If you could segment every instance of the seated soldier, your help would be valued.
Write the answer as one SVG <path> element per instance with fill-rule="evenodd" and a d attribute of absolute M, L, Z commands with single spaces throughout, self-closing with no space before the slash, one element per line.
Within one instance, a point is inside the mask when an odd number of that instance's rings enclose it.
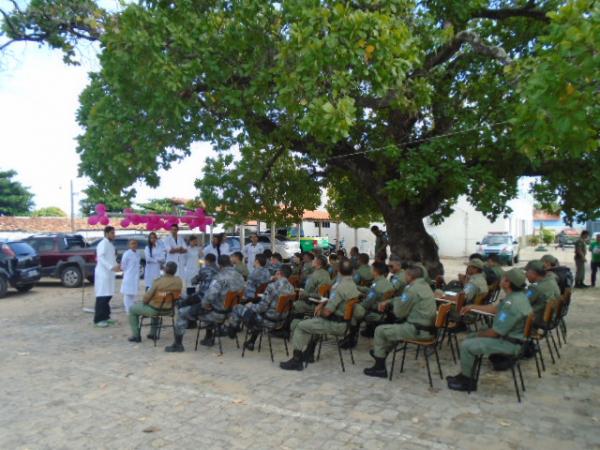
<path fill-rule="evenodd" d="M 541 261 L 534 260 L 529 262 L 526 266 L 526 276 L 530 284 L 527 290 L 527 296 L 532 307 L 534 315 L 534 325 L 538 327 L 543 325 L 543 318 L 545 309 L 549 300 L 560 300 L 560 290 L 555 278 L 551 275 L 547 274 Z"/>
<path fill-rule="evenodd" d="M 186 306 L 178 309 L 177 319 L 175 323 L 175 341 L 172 345 L 165 348 L 165 352 L 183 352 L 184 348 L 182 342 L 188 320 L 199 320 L 209 325 L 206 329 L 206 333 L 205 338 L 201 341 L 202 345 L 209 346 L 214 345 L 214 327 L 210 326 L 216 322 L 221 322 L 225 319 L 224 302 L 226 297 L 229 292 L 237 292 L 243 290 L 244 286 L 244 281 L 242 276 L 232 267 L 229 255 L 221 255 L 218 259 L 220 270 L 216 277 L 212 281 L 208 290 L 202 299 L 201 303 L 190 306 Z"/>
<path fill-rule="evenodd" d="M 350 261 L 345 261 L 340 264 L 340 281 L 333 287 L 329 300 L 319 304 L 315 310 L 315 317 L 300 321 L 294 330 L 292 338 L 293 356 L 290 360 L 280 363 L 280 367 L 285 370 L 303 370 L 305 361 L 314 361 L 314 351 L 316 343 L 312 336 L 325 334 L 335 336 L 342 336 L 346 330 L 346 324 L 344 320 L 344 315 L 346 304 L 349 300 L 358 298 L 359 293 L 352 279 L 352 266 Z"/>
<path fill-rule="evenodd" d="M 374 338 L 374 350 L 370 353 L 376 361 L 373 367 L 364 369 L 365 375 L 383 378 L 387 378 L 386 359 L 388 354 L 393 351 L 397 343 L 405 339 L 420 340 L 431 339 L 435 333 L 436 303 L 433 292 L 429 284 L 425 281 L 423 271 L 419 266 L 410 266 L 406 271 L 406 278 L 407 284 L 401 296 L 379 304 L 379 311 L 384 312 L 391 304 L 393 313 L 397 323 L 376 326 Z"/>
<path fill-rule="evenodd" d="M 140 316 L 152 317 L 160 314 L 160 306 L 164 307 L 162 298 L 156 296 L 161 293 L 180 293 L 183 288 L 181 277 L 174 276 L 177 271 L 177 264 L 171 261 L 166 263 L 164 270 L 164 275 L 155 279 L 150 289 L 144 294 L 143 303 L 136 303 L 130 309 L 128 318 L 132 334 L 128 340 L 131 342 L 141 342 L 139 322 Z M 152 326 L 149 338 L 156 336 L 156 322 L 152 321 Z M 172 307 L 169 303 L 168 307 Z"/>
<path fill-rule="evenodd" d="M 289 265 L 282 265 L 275 275 L 275 281 L 269 284 L 261 300 L 257 303 L 251 303 L 244 305 L 236 305 L 233 310 L 229 318 L 229 322 L 228 335 L 233 339 L 240 330 L 240 322 L 243 322 L 252 332 L 250 339 L 244 345 L 249 350 L 253 350 L 255 342 L 260 332 L 255 328 L 264 325 L 273 328 L 277 324 L 282 322 L 285 318 L 277 312 L 277 308 L 279 297 L 294 293 L 294 287 L 289 283 L 288 279 L 291 274 L 291 269 Z"/>
<path fill-rule="evenodd" d="M 299 277 L 301 273 L 302 263 L 302 254 L 300 253 L 295 253 L 292 257 L 290 261 L 290 265 L 292 270 L 292 275 L 297 276 Z"/>
<path fill-rule="evenodd" d="M 474 302 L 478 295 L 488 292 L 488 284 L 483 274 L 484 264 L 480 259 L 475 258 L 470 260 L 468 264 L 463 291 L 465 295 L 465 304 L 470 304 Z"/>
<path fill-rule="evenodd" d="M 376 326 L 384 322 L 387 314 L 379 311 L 379 304 L 384 301 L 384 295 L 394 289 L 391 283 L 387 278 L 387 266 L 382 262 L 377 261 L 372 264 L 373 283 L 367 292 L 366 297 L 362 299 L 360 303 L 355 306 L 354 315 L 355 323 L 352 324 L 349 334 L 341 343 L 341 347 L 345 349 L 355 347 L 358 340 L 358 331 L 363 320 L 366 322 L 366 328 L 360 333 L 364 337 L 372 337 Z M 363 292 L 362 288 L 358 287 L 359 291 Z"/>
<path fill-rule="evenodd" d="M 556 280 L 560 289 L 560 293 L 563 294 L 567 288 L 571 288 L 573 284 L 573 275 L 571 269 L 565 266 L 560 266 L 557 258 L 551 255 L 547 254 L 547 255 L 542 256 L 541 260 L 547 273 L 554 277 Z"/>
<path fill-rule="evenodd" d="M 309 300 L 309 298 L 320 298 L 319 290 L 321 286 L 331 284 L 329 274 L 325 268 L 328 264 L 323 256 L 313 259 L 312 265 L 314 270 L 307 280 L 304 289 L 300 291 L 298 301 L 294 302 L 292 313 L 293 319 L 290 326 L 292 332 L 299 322 L 308 316 L 313 316 L 317 304 Z"/>
<path fill-rule="evenodd" d="M 273 252 L 269 249 L 265 249 L 263 252 L 266 258 L 266 263 L 265 267 L 270 271 L 271 263 L 271 258 L 273 254 Z"/>
<path fill-rule="evenodd" d="M 337 254 L 333 253 L 332 252 L 329 256 L 329 265 L 327 270 L 328 270 L 331 279 L 334 280 L 337 278 L 338 270 L 338 258 Z"/>
<path fill-rule="evenodd" d="M 262 285 L 268 283 L 270 280 L 270 273 L 266 267 L 267 261 L 265 254 L 259 254 L 255 256 L 254 269 L 249 276 L 244 294 L 244 298 L 248 301 L 254 301 L 257 289 Z"/>
<path fill-rule="evenodd" d="M 230 257 L 232 264 L 236 271 L 237 271 L 243 276 L 245 280 L 249 277 L 249 270 L 244 262 L 244 258 L 242 252 L 233 252 Z"/>
<path fill-rule="evenodd" d="M 192 280 L 192 285 L 198 285 L 196 292 L 192 295 L 178 302 L 178 307 L 189 306 L 200 303 L 202 298 L 208 289 L 212 280 L 218 273 L 219 269 L 216 263 L 216 256 L 212 253 L 208 253 L 204 259 L 204 265 L 200 268 L 198 273 Z M 192 329 L 196 328 L 197 324 L 196 320 L 189 320 L 187 328 Z"/>
<path fill-rule="evenodd" d="M 302 267 L 300 277 L 301 275 L 301 286 L 305 286 L 307 280 L 314 270 L 313 262 L 315 258 L 313 253 L 308 252 L 303 254 L 302 259 Z"/>
<path fill-rule="evenodd" d="M 496 281 L 498 282 L 502 279 L 504 272 L 501 266 L 500 257 L 496 254 L 490 254 L 487 259 L 486 264 L 486 268 L 492 271 L 495 275 Z M 486 275 L 486 280 L 488 281 L 488 285 L 491 285 L 490 281 Z"/>
<path fill-rule="evenodd" d="M 396 293 L 401 294 L 403 290 L 406 285 L 405 272 L 407 265 L 403 265 L 402 261 L 400 257 L 392 254 L 389 259 L 389 266 L 391 274 L 390 281 Z"/>
<path fill-rule="evenodd" d="M 358 259 L 359 267 L 354 271 L 353 279 L 356 285 L 363 288 L 367 288 L 372 283 L 373 277 L 369 263 L 369 257 L 367 253 L 362 253 L 358 255 Z"/>
<path fill-rule="evenodd" d="M 493 327 L 473 333 L 461 343 L 460 348 L 461 372 L 456 376 L 447 377 L 448 387 L 453 390 L 466 391 L 473 391 L 477 389 L 476 381 L 473 377 L 473 368 L 475 360 L 480 355 L 487 356 L 495 354 L 517 355 L 521 349 L 524 337 L 524 330 L 527 319 L 532 310 L 529 302 L 524 292 L 526 280 L 522 270 L 515 268 L 505 272 L 500 285 L 507 295 L 497 304 L 479 305 L 476 309 L 495 314 Z M 470 305 L 463 307 L 462 314 L 466 314 L 475 306 Z"/>
<path fill-rule="evenodd" d="M 350 259 L 354 270 L 357 270 L 360 264 L 359 261 L 359 251 L 358 247 L 352 247 L 350 250 Z"/>
<path fill-rule="evenodd" d="M 283 264 L 283 259 L 281 254 L 276 252 L 272 254 L 268 268 L 271 277 L 274 277 L 276 273 Z"/>

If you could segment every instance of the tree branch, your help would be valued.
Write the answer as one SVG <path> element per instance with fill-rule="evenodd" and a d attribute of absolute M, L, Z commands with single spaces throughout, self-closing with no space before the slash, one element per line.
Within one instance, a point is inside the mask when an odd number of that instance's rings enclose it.
<path fill-rule="evenodd" d="M 471 18 L 484 18 L 496 20 L 502 20 L 517 17 L 523 17 L 541 21 L 546 23 L 550 23 L 550 20 L 544 11 L 535 9 L 535 5 L 533 1 L 529 1 L 526 5 L 520 8 L 510 8 L 494 10 L 495 9 L 483 9 L 476 12 Z"/>

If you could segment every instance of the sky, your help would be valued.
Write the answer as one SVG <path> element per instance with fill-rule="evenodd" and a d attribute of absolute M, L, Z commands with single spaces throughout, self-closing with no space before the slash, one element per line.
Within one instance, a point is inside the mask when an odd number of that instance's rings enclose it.
<path fill-rule="evenodd" d="M 70 208 L 69 182 L 73 180 L 75 192 L 80 192 L 89 184 L 89 180 L 78 177 L 79 157 L 76 152 L 76 136 L 82 132 L 76 121 L 79 95 L 88 83 L 88 73 L 98 68 L 93 48 L 83 48 L 80 56 L 81 66 L 68 66 L 63 63 L 61 52 L 31 44 L 12 44 L 9 53 L 0 55 L 0 170 L 14 169 L 17 173 L 16 180 L 28 187 L 34 194 L 35 208 L 57 206 L 69 214 Z M 197 143 L 192 148 L 192 155 L 166 172 L 161 172 L 161 185 L 154 190 L 140 184 L 135 186 L 138 192 L 137 202 L 142 202 L 152 198 L 169 197 L 192 198 L 198 194 L 193 181 L 200 175 L 206 156 L 213 154 L 209 143 Z M 75 210 L 77 215 L 79 202 L 84 196 L 79 193 L 75 198 Z"/>

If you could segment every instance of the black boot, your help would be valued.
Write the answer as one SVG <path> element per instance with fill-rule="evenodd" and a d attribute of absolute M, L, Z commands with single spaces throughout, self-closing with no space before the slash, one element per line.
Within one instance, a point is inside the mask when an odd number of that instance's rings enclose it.
<path fill-rule="evenodd" d="M 315 357 L 314 353 L 316 348 L 317 343 L 315 340 L 311 340 L 303 354 L 303 360 L 308 363 L 314 363 L 315 361 Z"/>
<path fill-rule="evenodd" d="M 374 338 L 375 326 L 372 324 L 367 323 L 364 329 L 364 330 L 361 331 L 360 335 L 364 337 L 370 338 Z"/>
<path fill-rule="evenodd" d="M 351 327 L 347 336 L 340 342 L 340 346 L 342 349 L 346 349 L 355 348 L 357 344 L 358 338 L 358 327 Z"/>
<path fill-rule="evenodd" d="M 165 347 L 165 351 L 168 352 L 183 352 L 184 350 L 184 346 L 182 345 L 182 341 L 183 337 L 184 336 L 175 334 L 175 342 L 170 346 Z"/>
<path fill-rule="evenodd" d="M 259 332 L 255 331 L 250 335 L 250 336 L 249 340 L 244 343 L 244 346 L 247 350 L 252 351 L 254 350 L 255 346 L 256 339 L 258 338 Z"/>
<path fill-rule="evenodd" d="M 292 359 L 285 362 L 280 362 L 280 368 L 284 370 L 293 370 L 302 371 L 304 367 L 303 360 L 303 352 L 299 350 L 294 350 Z"/>
<path fill-rule="evenodd" d="M 235 339 L 237 334 L 240 330 L 240 328 L 239 326 L 229 325 L 227 328 L 227 334 L 230 339 Z"/>
<path fill-rule="evenodd" d="M 200 342 L 201 345 L 205 346 L 210 347 L 214 346 L 214 332 L 212 328 L 207 328 L 206 331 L 205 337 Z"/>
<path fill-rule="evenodd" d="M 384 378 L 387 378 L 388 375 L 385 363 L 386 358 L 381 358 L 375 357 L 375 363 L 373 367 L 364 369 L 364 374 L 368 376 Z"/>
<path fill-rule="evenodd" d="M 461 373 L 454 377 L 448 377 L 447 380 L 448 388 L 452 390 L 463 391 L 477 391 L 477 385 L 475 380 L 471 378 L 467 377 Z"/>

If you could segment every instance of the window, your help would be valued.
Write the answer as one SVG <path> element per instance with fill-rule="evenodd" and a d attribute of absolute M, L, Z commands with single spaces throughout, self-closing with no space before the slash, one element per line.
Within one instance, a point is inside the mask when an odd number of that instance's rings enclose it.
<path fill-rule="evenodd" d="M 330 228 L 330 222 L 328 221 L 323 221 L 322 224 L 322 228 Z"/>
<path fill-rule="evenodd" d="M 315 221 L 314 224 L 315 228 L 319 228 L 320 221 L 319 223 L 319 221 Z"/>

